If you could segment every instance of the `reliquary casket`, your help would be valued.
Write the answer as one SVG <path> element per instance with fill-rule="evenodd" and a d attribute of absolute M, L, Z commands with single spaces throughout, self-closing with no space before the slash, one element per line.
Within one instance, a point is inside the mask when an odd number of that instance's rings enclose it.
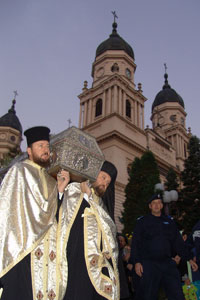
<path fill-rule="evenodd" d="M 87 180 L 94 182 L 100 170 L 105 159 L 103 154 L 98 145 L 94 137 L 73 126 L 72 127 L 59 133 L 50 138 L 51 154 L 51 164 L 48 171 L 53 177 L 56 177 L 57 173 L 62 169 L 69 171 L 70 175 L 71 181 L 81 182 Z"/>

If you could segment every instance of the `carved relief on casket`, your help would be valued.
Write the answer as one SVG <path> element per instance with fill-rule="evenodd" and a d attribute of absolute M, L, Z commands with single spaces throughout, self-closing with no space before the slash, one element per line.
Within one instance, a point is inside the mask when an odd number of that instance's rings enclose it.
<path fill-rule="evenodd" d="M 52 137 L 50 141 L 51 149 L 51 163 L 50 167 L 48 171 L 52 176 L 56 177 L 57 173 L 62 169 L 68 170 L 70 173 L 70 177 L 72 181 L 80 182 L 86 180 L 95 181 L 98 174 L 104 161 L 104 156 L 97 143 L 94 137 L 90 135 L 75 127 L 72 127 Z"/>

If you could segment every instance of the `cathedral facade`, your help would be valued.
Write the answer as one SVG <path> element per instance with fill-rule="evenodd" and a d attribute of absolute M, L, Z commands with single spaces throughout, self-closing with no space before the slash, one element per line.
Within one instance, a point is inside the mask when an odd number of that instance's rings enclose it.
<path fill-rule="evenodd" d="M 82 92 L 79 96 L 80 102 L 79 127 L 80 128 L 95 137 L 106 159 L 114 163 L 118 170 L 115 192 L 115 219 L 119 230 L 123 229 L 119 219 L 123 210 L 123 203 L 125 199 L 124 189 L 128 181 L 128 172 L 130 165 L 136 157 L 141 157 L 147 149 L 153 152 L 158 164 L 162 181 L 164 182 L 169 168 L 173 168 L 179 176 L 184 167 L 184 161 L 187 156 L 187 147 L 191 132 L 187 132 L 185 125 L 186 114 L 183 100 L 173 88 L 169 85 L 167 72 L 164 76 L 164 84 L 162 89 L 156 96 L 152 106 L 152 112 L 151 116 L 152 128 L 145 127 L 144 122 L 144 109 L 146 98 L 143 94 L 142 88 L 140 83 L 136 86 L 134 78 L 136 67 L 134 53 L 132 47 L 117 33 L 117 25 L 114 21 L 112 32 L 107 40 L 104 41 L 97 47 L 95 60 L 92 66 L 92 74 L 93 80 L 92 85 L 89 89 L 85 80 Z"/>

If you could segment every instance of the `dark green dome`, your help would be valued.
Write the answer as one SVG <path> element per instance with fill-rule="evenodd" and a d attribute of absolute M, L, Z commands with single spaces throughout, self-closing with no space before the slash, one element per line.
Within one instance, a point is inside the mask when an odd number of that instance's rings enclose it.
<path fill-rule="evenodd" d="M 5 127 L 9 127 L 13 128 L 17 130 L 22 134 L 22 127 L 20 122 L 17 116 L 16 117 L 15 104 L 16 103 L 15 98 L 12 103 L 12 107 L 9 109 L 7 114 L 3 115 L 0 119 L 0 128 L 1 126 Z"/>
<path fill-rule="evenodd" d="M 175 102 L 179 103 L 184 109 L 184 102 L 180 95 L 173 89 L 171 87 L 168 83 L 168 76 L 165 72 L 164 79 L 165 77 L 165 84 L 163 85 L 163 89 L 157 94 L 154 101 L 152 105 L 152 112 L 155 107 L 167 102 Z"/>
<path fill-rule="evenodd" d="M 134 53 L 132 47 L 122 38 L 120 36 L 117 32 L 116 27 L 117 29 L 117 23 L 114 22 L 112 26 L 113 26 L 113 30 L 112 33 L 109 38 L 101 43 L 97 48 L 96 53 L 96 57 L 108 50 L 122 50 L 126 52 L 130 57 L 134 59 Z"/>

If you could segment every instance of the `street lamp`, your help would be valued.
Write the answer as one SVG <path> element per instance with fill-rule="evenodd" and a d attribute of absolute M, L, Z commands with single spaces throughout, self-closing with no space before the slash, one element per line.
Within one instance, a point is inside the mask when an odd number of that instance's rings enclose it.
<path fill-rule="evenodd" d="M 161 191 L 163 195 L 163 201 L 165 205 L 164 206 L 165 215 L 169 215 L 169 203 L 173 201 L 177 201 L 178 199 L 178 192 L 176 190 L 164 191 L 164 185 L 160 183 L 159 183 L 155 185 L 155 191 L 157 192 Z"/>
<path fill-rule="evenodd" d="M 165 211 L 165 215 L 169 215 L 169 203 L 173 201 L 177 201 L 178 199 L 178 192 L 176 190 L 172 190 L 170 191 L 164 191 L 163 196 L 163 202 L 165 203 L 164 210 Z"/>

